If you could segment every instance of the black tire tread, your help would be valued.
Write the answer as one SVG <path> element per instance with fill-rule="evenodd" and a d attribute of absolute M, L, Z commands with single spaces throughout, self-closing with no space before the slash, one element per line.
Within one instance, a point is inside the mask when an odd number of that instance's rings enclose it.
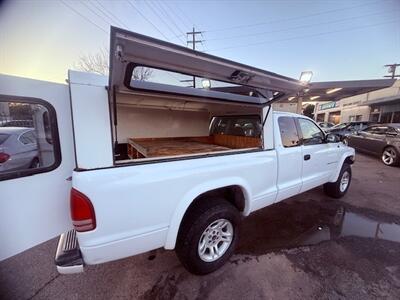
<path fill-rule="evenodd" d="M 211 263 L 201 262 L 195 257 L 193 251 L 192 247 L 197 247 L 198 240 L 195 240 L 199 230 L 203 230 L 205 218 L 224 212 L 236 218 L 236 222 L 240 223 L 240 215 L 237 209 L 228 201 L 222 198 L 211 198 L 209 199 L 202 199 L 192 207 L 190 207 L 181 224 L 178 234 L 177 243 L 175 249 L 177 255 L 183 266 L 190 272 L 194 274 L 201 275 L 211 273 L 223 265 L 233 253 L 236 244 L 238 239 L 238 227 L 235 228 L 235 235 L 231 245 L 223 257 L 216 261 Z"/>
<path fill-rule="evenodd" d="M 323 186 L 325 194 L 333 198 L 337 199 L 343 197 L 346 193 L 347 192 L 351 182 L 352 173 L 350 164 L 346 163 L 343 163 L 343 165 L 339 174 L 337 181 L 324 184 L 324 186 Z M 348 188 L 343 192 L 340 191 L 340 182 L 342 175 L 346 169 L 350 174 L 350 180 Z"/>

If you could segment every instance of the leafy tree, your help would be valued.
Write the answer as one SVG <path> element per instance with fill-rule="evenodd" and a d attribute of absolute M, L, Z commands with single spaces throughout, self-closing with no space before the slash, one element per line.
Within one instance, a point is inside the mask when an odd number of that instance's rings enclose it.
<path fill-rule="evenodd" d="M 313 119 L 314 115 L 314 111 L 315 105 L 313 104 L 308 104 L 303 110 L 303 115 L 307 116 L 308 117 Z"/>

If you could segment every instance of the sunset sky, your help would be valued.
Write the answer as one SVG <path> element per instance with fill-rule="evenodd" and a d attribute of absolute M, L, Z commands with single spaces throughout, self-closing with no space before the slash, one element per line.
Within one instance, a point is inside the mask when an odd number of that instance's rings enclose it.
<path fill-rule="evenodd" d="M 314 70 L 314 81 L 382 78 L 386 71 L 384 64 L 400 62 L 400 0 L 360 1 L 174 1 L 54 1 L 5 1 L 0 7 L 0 73 L 9 74 L 64 83 L 68 69 L 74 68 L 82 55 L 96 52 L 109 45 L 109 28 L 111 24 L 119 27 L 183 45 L 187 39 L 184 33 L 194 26 L 205 33 L 198 37 L 205 41 L 199 46 L 199 50 L 296 78 L 304 70 Z"/>

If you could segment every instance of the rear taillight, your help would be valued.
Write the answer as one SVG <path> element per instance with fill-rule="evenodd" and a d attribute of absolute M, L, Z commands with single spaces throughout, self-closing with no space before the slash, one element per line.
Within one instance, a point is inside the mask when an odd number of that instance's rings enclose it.
<path fill-rule="evenodd" d="M 71 190 L 70 205 L 72 222 L 74 227 L 76 231 L 81 232 L 88 231 L 92 230 L 96 228 L 96 222 L 94 209 L 92 204 L 90 200 L 87 196 L 73 188 Z"/>
<path fill-rule="evenodd" d="M 2 152 L 0 152 L 0 163 L 3 163 L 7 161 L 10 157 L 10 155 L 6 153 Z"/>

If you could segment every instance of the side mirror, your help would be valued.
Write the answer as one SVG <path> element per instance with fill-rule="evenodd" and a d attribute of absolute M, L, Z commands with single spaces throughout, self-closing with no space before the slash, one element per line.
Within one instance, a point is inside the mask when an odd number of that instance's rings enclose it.
<path fill-rule="evenodd" d="M 336 143 L 340 142 L 340 138 L 337 135 L 333 134 L 327 134 L 325 139 L 327 143 Z"/>

